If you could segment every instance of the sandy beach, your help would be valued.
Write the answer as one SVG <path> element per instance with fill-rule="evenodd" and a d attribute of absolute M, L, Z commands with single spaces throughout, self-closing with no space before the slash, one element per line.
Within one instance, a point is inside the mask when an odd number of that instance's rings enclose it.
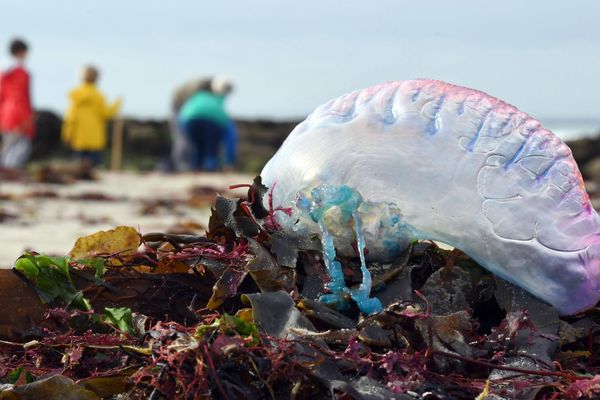
<path fill-rule="evenodd" d="M 22 252 L 29 249 L 49 255 L 64 255 L 69 251 L 78 237 L 102 230 L 111 229 L 118 225 L 127 225 L 135 227 L 142 233 L 175 229 L 189 229 L 201 233 L 208 222 L 210 207 L 216 192 L 226 195 L 231 184 L 251 183 L 252 176 L 239 174 L 200 174 L 122 173 L 102 172 L 96 181 L 80 181 L 70 184 L 58 184 L 11 182 L 0 183 L 0 268 L 9 268 Z M 233 192 L 243 196 L 245 190 L 241 189 Z"/>

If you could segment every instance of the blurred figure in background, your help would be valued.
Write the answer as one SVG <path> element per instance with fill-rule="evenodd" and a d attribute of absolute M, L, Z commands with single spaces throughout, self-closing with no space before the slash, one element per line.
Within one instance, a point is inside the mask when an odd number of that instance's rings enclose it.
<path fill-rule="evenodd" d="M 107 144 L 106 121 L 116 116 L 123 102 L 120 98 L 111 104 L 107 103 L 104 97 L 96 86 L 99 76 L 99 72 L 94 66 L 86 66 L 83 71 L 83 83 L 69 93 L 70 105 L 64 119 L 61 133 L 62 139 L 75 153 L 76 158 L 80 161 L 85 168 L 98 167 L 102 162 L 102 153 Z"/>
<path fill-rule="evenodd" d="M 188 171 L 192 169 L 191 165 L 193 152 L 189 141 L 178 123 L 178 115 L 183 105 L 191 96 L 200 91 L 210 91 L 211 87 L 212 77 L 201 77 L 190 80 L 184 83 L 175 90 L 172 101 L 172 115 L 170 120 L 171 142 L 171 151 L 170 156 L 171 164 L 170 169 L 177 171 Z"/>
<path fill-rule="evenodd" d="M 31 103 L 30 90 L 30 76 L 24 66 L 24 62 L 27 56 L 28 50 L 27 44 L 22 39 L 14 39 L 9 46 L 9 51 L 13 59 L 13 64 L 4 71 L 0 72 L 0 131 L 2 135 L 2 147 L 0 151 L 0 166 L 6 168 L 22 168 L 28 160 L 31 152 L 31 144 L 34 134 L 34 114 Z"/>
<path fill-rule="evenodd" d="M 222 165 L 226 169 L 231 169 L 235 165 L 237 149 L 237 133 L 233 122 L 225 110 L 225 98 L 233 89 L 233 84 L 228 79 L 216 77 L 211 80 L 210 90 L 200 90 L 187 99 L 179 111 L 178 120 L 182 131 L 191 145 L 192 155 L 191 164 L 192 170 L 200 170 L 213 171 L 218 170 Z"/>

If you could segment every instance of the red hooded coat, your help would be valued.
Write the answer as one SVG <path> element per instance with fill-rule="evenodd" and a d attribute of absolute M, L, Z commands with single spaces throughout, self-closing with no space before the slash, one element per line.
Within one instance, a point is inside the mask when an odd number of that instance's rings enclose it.
<path fill-rule="evenodd" d="M 5 133 L 18 133 L 33 139 L 34 133 L 34 129 L 33 112 L 30 97 L 30 77 L 26 70 L 21 66 L 17 66 L 0 74 L 0 132 Z"/>

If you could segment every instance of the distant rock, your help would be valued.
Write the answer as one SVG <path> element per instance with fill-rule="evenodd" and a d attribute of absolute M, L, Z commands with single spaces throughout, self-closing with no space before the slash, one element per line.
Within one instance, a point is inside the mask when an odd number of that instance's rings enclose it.
<path fill-rule="evenodd" d="M 567 144 L 570 148 L 583 176 L 586 181 L 592 181 L 600 185 L 600 131 L 597 136 L 584 138 L 567 142 Z"/>
<path fill-rule="evenodd" d="M 35 160 L 46 159 L 54 156 L 62 151 L 63 155 L 65 153 L 65 149 L 61 149 L 61 143 L 60 136 L 62 120 L 58 115 L 50 111 L 44 110 L 38 110 L 36 114 L 35 122 L 36 126 L 36 135 L 33 143 L 31 159 Z"/>
<path fill-rule="evenodd" d="M 260 120 L 236 120 L 239 136 L 239 145 L 238 168 L 243 171 L 252 172 L 259 172 L 265 163 L 270 159 L 300 120 L 288 121 Z M 146 120 L 126 118 L 124 128 L 124 141 L 123 146 L 124 160 L 132 166 L 142 169 L 151 169 L 170 156 L 171 137 L 169 133 L 169 124 L 166 119 Z M 59 115 L 47 110 L 41 110 L 36 112 L 36 121 L 37 133 L 33 146 L 32 160 L 36 161 L 54 158 L 70 158 L 70 151 L 61 142 L 60 135 L 62 119 Z M 109 146 L 111 145 L 112 124 L 107 127 Z M 109 158 L 108 153 L 105 158 Z"/>
<path fill-rule="evenodd" d="M 595 182 L 596 184 L 600 184 L 600 153 L 598 153 L 597 157 L 588 162 L 583 165 L 582 172 L 584 176 L 585 176 L 587 180 Z"/>
<path fill-rule="evenodd" d="M 265 163 L 272 157 L 288 135 L 301 120 L 279 120 L 258 119 L 256 120 L 236 120 L 239 136 L 239 144 L 238 169 L 248 172 L 259 172 Z M 170 151 L 170 143 L 169 124 L 166 119 L 144 120 L 127 118 L 125 122 L 124 135 L 124 158 L 140 169 L 152 169 L 162 160 L 169 157 Z M 41 110 L 36 113 L 37 134 L 34 142 L 32 160 L 69 157 L 70 152 L 60 142 L 60 132 L 62 120 L 60 116 L 50 111 Z M 589 137 L 567 142 L 586 180 L 600 184 L 600 131 L 596 137 Z M 111 139 L 112 125 L 108 124 L 109 144 Z"/>

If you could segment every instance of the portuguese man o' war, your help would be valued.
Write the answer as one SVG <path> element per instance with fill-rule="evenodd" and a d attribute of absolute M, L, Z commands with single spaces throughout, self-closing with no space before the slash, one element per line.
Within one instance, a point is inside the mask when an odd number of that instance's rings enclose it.
<path fill-rule="evenodd" d="M 292 209 L 292 216 L 282 212 L 274 214 L 278 223 L 290 233 L 301 235 L 317 234 L 321 237 L 326 265 L 331 276 L 330 292 L 321 299 L 335 304 L 349 294 L 365 313 L 376 311 L 381 307 L 376 298 L 370 298 L 370 279 L 364 260 L 364 248 L 368 249 L 367 260 L 390 260 L 416 239 L 432 239 L 459 248 L 487 269 L 552 305 L 562 314 L 569 315 L 594 306 L 600 299 L 600 218 L 591 206 L 580 173 L 568 147 L 535 119 L 504 102 L 481 92 L 433 80 L 391 82 L 347 94 L 318 107 L 308 118 L 297 126 L 262 171 L 263 184 L 272 189 L 272 205 Z M 362 261 L 363 281 L 358 289 L 346 289 L 336 253 L 355 256 L 357 249 Z"/>

